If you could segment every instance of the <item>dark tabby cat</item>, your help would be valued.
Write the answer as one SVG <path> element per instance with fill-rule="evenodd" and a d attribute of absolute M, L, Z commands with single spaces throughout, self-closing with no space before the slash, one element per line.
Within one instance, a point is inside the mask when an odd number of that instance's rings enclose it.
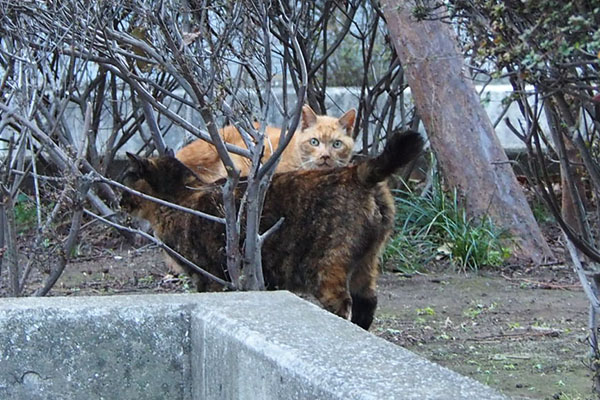
<path fill-rule="evenodd" d="M 376 287 L 379 255 L 393 228 L 395 211 L 392 197 L 385 179 L 398 168 L 418 155 L 424 145 L 421 137 L 416 131 L 392 136 L 382 154 L 375 158 L 355 165 L 330 169 L 295 171 L 275 175 L 266 196 L 260 230 L 266 230 L 284 216 L 284 221 L 281 227 L 265 241 L 262 252 L 264 278 L 268 289 L 285 289 L 314 294 L 326 309 L 367 329 L 371 325 L 377 302 Z M 125 192 L 120 205 L 124 210 L 135 216 L 148 220 L 159 238 L 188 259 L 217 276 L 227 280 L 224 225 L 197 217 Z M 199 184 L 188 168 L 172 156 L 144 159 L 129 154 L 130 166 L 124 176 L 124 185 L 161 199 L 218 216 L 223 216 L 221 186 L 211 184 Z M 181 266 L 196 279 L 199 291 L 215 290 L 219 287 L 187 266 Z M 238 196 L 243 192 L 244 186 L 240 185 Z"/>

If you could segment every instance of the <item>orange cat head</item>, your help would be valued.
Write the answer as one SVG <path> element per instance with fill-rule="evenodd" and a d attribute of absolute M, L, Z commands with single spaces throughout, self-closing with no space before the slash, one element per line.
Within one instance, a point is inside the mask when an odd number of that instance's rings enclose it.
<path fill-rule="evenodd" d="M 354 144 L 353 130 L 356 116 L 356 110 L 352 109 L 348 111 L 339 118 L 323 115 L 319 116 L 306 104 L 302 110 L 302 123 L 300 131 L 296 133 L 296 139 L 298 155 L 302 163 L 301 168 L 305 169 L 328 168 L 347 165 L 352 155 Z"/>

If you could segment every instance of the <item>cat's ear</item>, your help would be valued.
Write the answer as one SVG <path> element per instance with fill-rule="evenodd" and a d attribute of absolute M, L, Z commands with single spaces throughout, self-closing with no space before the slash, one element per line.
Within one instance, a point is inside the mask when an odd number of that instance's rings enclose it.
<path fill-rule="evenodd" d="M 141 174 L 145 173 L 149 168 L 150 164 L 148 160 L 142 157 L 141 157 L 129 152 L 126 152 L 126 154 L 129 159 L 130 168 L 132 168 L 136 173 Z"/>
<path fill-rule="evenodd" d="M 339 125 L 343 128 L 345 129 L 346 133 L 348 136 L 352 136 L 355 121 L 356 117 L 356 111 L 355 109 L 351 109 L 341 116 L 338 120 Z"/>
<path fill-rule="evenodd" d="M 310 106 L 306 104 L 306 105 L 303 106 L 302 111 L 302 130 L 304 130 L 314 125 L 317 121 L 317 116 Z"/>

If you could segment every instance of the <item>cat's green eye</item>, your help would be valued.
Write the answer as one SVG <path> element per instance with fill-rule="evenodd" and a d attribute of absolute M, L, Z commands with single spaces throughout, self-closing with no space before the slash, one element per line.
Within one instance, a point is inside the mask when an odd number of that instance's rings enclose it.
<path fill-rule="evenodd" d="M 342 141 L 340 140 L 335 140 L 332 145 L 334 147 L 332 148 L 338 149 L 342 147 Z"/>
<path fill-rule="evenodd" d="M 311 138 L 309 143 L 314 146 L 318 146 L 320 144 L 319 140 L 315 138 Z"/>

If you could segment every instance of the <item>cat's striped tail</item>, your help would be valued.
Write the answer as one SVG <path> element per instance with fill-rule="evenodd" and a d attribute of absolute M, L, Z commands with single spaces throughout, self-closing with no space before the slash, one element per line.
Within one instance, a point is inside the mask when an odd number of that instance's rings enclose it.
<path fill-rule="evenodd" d="M 405 165 L 419 155 L 423 148 L 424 142 L 423 138 L 418 132 L 412 131 L 406 131 L 402 133 L 396 131 L 388 140 L 384 149 L 380 155 L 359 165 L 357 169 L 357 174 L 360 181 L 368 185 L 374 185 L 384 180 L 399 168 Z"/>

